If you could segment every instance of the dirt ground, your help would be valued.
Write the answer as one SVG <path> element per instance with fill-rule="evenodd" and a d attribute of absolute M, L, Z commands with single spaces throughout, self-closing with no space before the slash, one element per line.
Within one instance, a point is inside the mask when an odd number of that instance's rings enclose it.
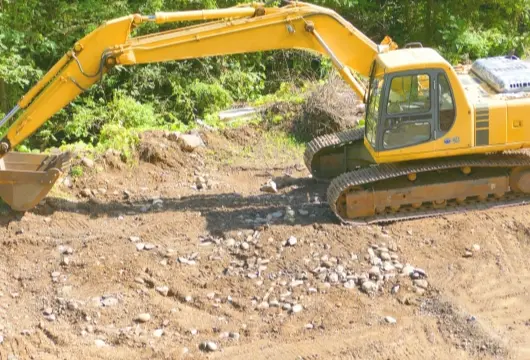
<path fill-rule="evenodd" d="M 310 180 L 299 149 L 250 129 L 203 134 L 207 147 L 191 153 L 183 153 L 175 142 L 155 133 L 144 137 L 141 159 L 136 166 L 124 165 L 111 152 L 100 158 L 68 187 L 67 183 L 57 186 L 42 205 L 22 215 L 5 210 L 0 221 L 0 334 L 0 359 L 452 359 L 530 359 L 530 264 L 529 206 L 464 214 L 378 226 L 350 227 L 339 225 L 325 202 L 326 184 Z M 397 261 L 425 270 L 423 290 L 407 276 L 389 277 L 380 291 L 365 293 L 354 281 L 342 282 L 314 269 L 336 267 L 353 279 L 372 269 L 368 248 L 387 247 Z M 273 177 L 278 178 L 278 194 L 261 193 L 260 186 Z M 215 343 L 215 352 L 201 349 L 207 341 Z M 462 256 L 470 249 L 472 257 Z"/>

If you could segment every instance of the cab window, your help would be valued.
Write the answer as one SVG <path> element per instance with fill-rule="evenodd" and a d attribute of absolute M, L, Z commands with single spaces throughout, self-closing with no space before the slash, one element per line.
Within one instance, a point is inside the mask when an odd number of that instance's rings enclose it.
<path fill-rule="evenodd" d="M 383 147 L 385 150 L 396 149 L 419 144 L 429 141 L 432 136 L 433 113 L 431 109 L 431 77 L 427 74 L 420 73 L 411 75 L 395 76 L 392 80 L 388 92 L 387 113 L 384 120 Z"/>
<path fill-rule="evenodd" d="M 416 74 L 412 75 L 394 77 L 391 83 L 388 101 L 387 112 L 390 115 L 417 113 L 428 112 L 431 106 L 430 95 L 430 77 L 426 74 Z"/>
<path fill-rule="evenodd" d="M 450 85 L 447 78 L 445 74 L 442 73 L 438 75 L 439 117 L 440 129 L 444 134 L 451 129 L 455 121 L 456 115 L 455 107 Z"/>

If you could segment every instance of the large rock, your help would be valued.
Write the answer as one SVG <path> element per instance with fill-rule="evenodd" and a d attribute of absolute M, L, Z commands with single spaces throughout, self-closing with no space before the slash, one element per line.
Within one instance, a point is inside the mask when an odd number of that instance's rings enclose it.
<path fill-rule="evenodd" d="M 190 152 L 193 152 L 196 148 L 201 147 L 205 147 L 205 145 L 202 139 L 197 135 L 187 134 L 183 134 L 185 135 L 181 135 L 178 139 L 178 142 L 182 150 Z"/>

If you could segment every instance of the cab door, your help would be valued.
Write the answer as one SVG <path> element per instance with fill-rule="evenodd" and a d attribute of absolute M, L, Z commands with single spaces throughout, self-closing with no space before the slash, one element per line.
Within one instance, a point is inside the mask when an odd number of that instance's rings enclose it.
<path fill-rule="evenodd" d="M 416 70 L 414 71 L 402 72 L 387 75 L 386 86 L 386 102 L 383 106 L 382 119 L 380 126 L 378 147 L 380 151 L 380 156 L 386 158 L 392 158 L 410 154 L 434 150 L 433 140 L 437 137 L 437 105 L 435 87 L 436 72 L 429 70 Z"/>

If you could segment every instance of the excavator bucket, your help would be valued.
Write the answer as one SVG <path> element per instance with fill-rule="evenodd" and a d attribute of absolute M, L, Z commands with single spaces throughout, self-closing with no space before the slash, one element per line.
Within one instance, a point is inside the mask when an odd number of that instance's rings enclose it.
<path fill-rule="evenodd" d="M 68 165 L 71 158 L 71 153 L 63 153 L 55 155 L 33 154 L 10 152 L 0 159 L 0 196 L 13 210 L 20 211 L 25 211 L 30 209 L 37 205 L 48 193 Z"/>

